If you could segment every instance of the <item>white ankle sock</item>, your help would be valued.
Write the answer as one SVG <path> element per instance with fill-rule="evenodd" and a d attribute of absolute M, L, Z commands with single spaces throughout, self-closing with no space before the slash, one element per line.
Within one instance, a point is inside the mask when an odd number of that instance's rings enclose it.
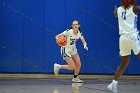
<path fill-rule="evenodd" d="M 115 80 L 114 80 L 111 82 L 117 84 L 119 82 Z"/>

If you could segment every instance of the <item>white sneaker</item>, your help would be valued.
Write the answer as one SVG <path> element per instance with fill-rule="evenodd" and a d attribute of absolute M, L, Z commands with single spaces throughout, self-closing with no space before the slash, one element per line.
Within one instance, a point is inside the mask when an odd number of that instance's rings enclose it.
<path fill-rule="evenodd" d="M 112 91 L 112 83 L 107 86 L 107 88 L 110 90 L 108 91 Z"/>
<path fill-rule="evenodd" d="M 77 78 L 73 78 L 72 81 L 72 82 L 77 83 L 83 83 L 82 79 L 81 81 L 77 76 Z"/>
<path fill-rule="evenodd" d="M 118 85 L 118 83 L 112 83 L 106 87 L 108 88 L 108 89 L 114 93 L 118 93 L 117 89 Z"/>
<path fill-rule="evenodd" d="M 55 63 L 54 66 L 54 72 L 55 76 L 58 76 L 59 68 L 59 64 Z"/>

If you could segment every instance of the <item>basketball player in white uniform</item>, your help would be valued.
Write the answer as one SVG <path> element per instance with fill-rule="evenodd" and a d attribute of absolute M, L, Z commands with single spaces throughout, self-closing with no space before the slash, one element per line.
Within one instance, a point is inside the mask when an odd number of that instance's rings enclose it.
<path fill-rule="evenodd" d="M 80 70 L 81 66 L 80 58 L 77 52 L 76 45 L 76 41 L 79 39 L 81 39 L 82 43 L 83 43 L 84 49 L 88 50 L 87 44 L 82 34 L 82 33 L 79 28 L 80 28 L 80 25 L 78 21 L 73 21 L 72 24 L 72 28 L 67 30 L 60 34 L 56 36 L 56 40 L 58 36 L 61 35 L 65 35 L 67 38 L 67 45 L 63 47 L 61 47 L 61 55 L 62 55 L 64 60 L 66 61 L 68 65 L 60 65 L 56 63 L 54 65 L 54 71 L 55 75 L 58 75 L 59 70 L 61 69 L 74 70 L 74 79 L 73 77 L 72 81 L 78 83 L 82 83 L 83 81 L 79 79 L 78 75 Z"/>
<path fill-rule="evenodd" d="M 139 32 L 137 28 L 137 21 L 138 15 L 137 15 L 140 11 L 140 6 L 136 6 L 136 0 L 122 0 L 122 6 L 121 6 L 117 8 L 115 8 L 114 15 L 118 18 L 119 28 L 120 39 L 119 42 L 120 54 L 122 59 L 122 63 L 121 64 L 118 68 L 115 75 L 114 79 L 110 85 L 108 85 L 109 90 L 115 93 L 116 93 L 118 92 L 117 88 L 118 84 L 118 81 L 120 77 L 123 73 L 124 71 L 127 67 L 128 66 L 131 53 L 131 51 L 133 51 L 135 55 L 139 58 L 140 58 L 140 45 L 139 36 Z"/>

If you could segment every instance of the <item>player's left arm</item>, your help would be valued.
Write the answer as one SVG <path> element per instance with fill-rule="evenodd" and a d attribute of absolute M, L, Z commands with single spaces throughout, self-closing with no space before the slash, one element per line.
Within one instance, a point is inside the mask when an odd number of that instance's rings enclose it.
<path fill-rule="evenodd" d="M 83 44 L 85 50 L 86 49 L 88 51 L 87 43 L 86 42 L 84 36 L 80 36 L 82 37 L 80 38 Z"/>

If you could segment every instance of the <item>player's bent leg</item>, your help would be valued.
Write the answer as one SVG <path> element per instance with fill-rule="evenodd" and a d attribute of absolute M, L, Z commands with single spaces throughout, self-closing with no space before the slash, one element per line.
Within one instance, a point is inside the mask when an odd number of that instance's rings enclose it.
<path fill-rule="evenodd" d="M 59 72 L 60 69 L 73 70 L 75 69 L 75 65 L 72 59 L 73 58 L 66 57 L 65 60 L 68 64 L 69 65 L 60 65 L 56 63 L 54 65 L 54 74 L 57 76 Z"/>
<path fill-rule="evenodd" d="M 62 69 L 73 70 L 75 69 L 75 65 L 73 59 L 68 57 L 66 57 L 65 60 L 68 64 L 69 65 L 60 65 L 61 70 Z"/>

